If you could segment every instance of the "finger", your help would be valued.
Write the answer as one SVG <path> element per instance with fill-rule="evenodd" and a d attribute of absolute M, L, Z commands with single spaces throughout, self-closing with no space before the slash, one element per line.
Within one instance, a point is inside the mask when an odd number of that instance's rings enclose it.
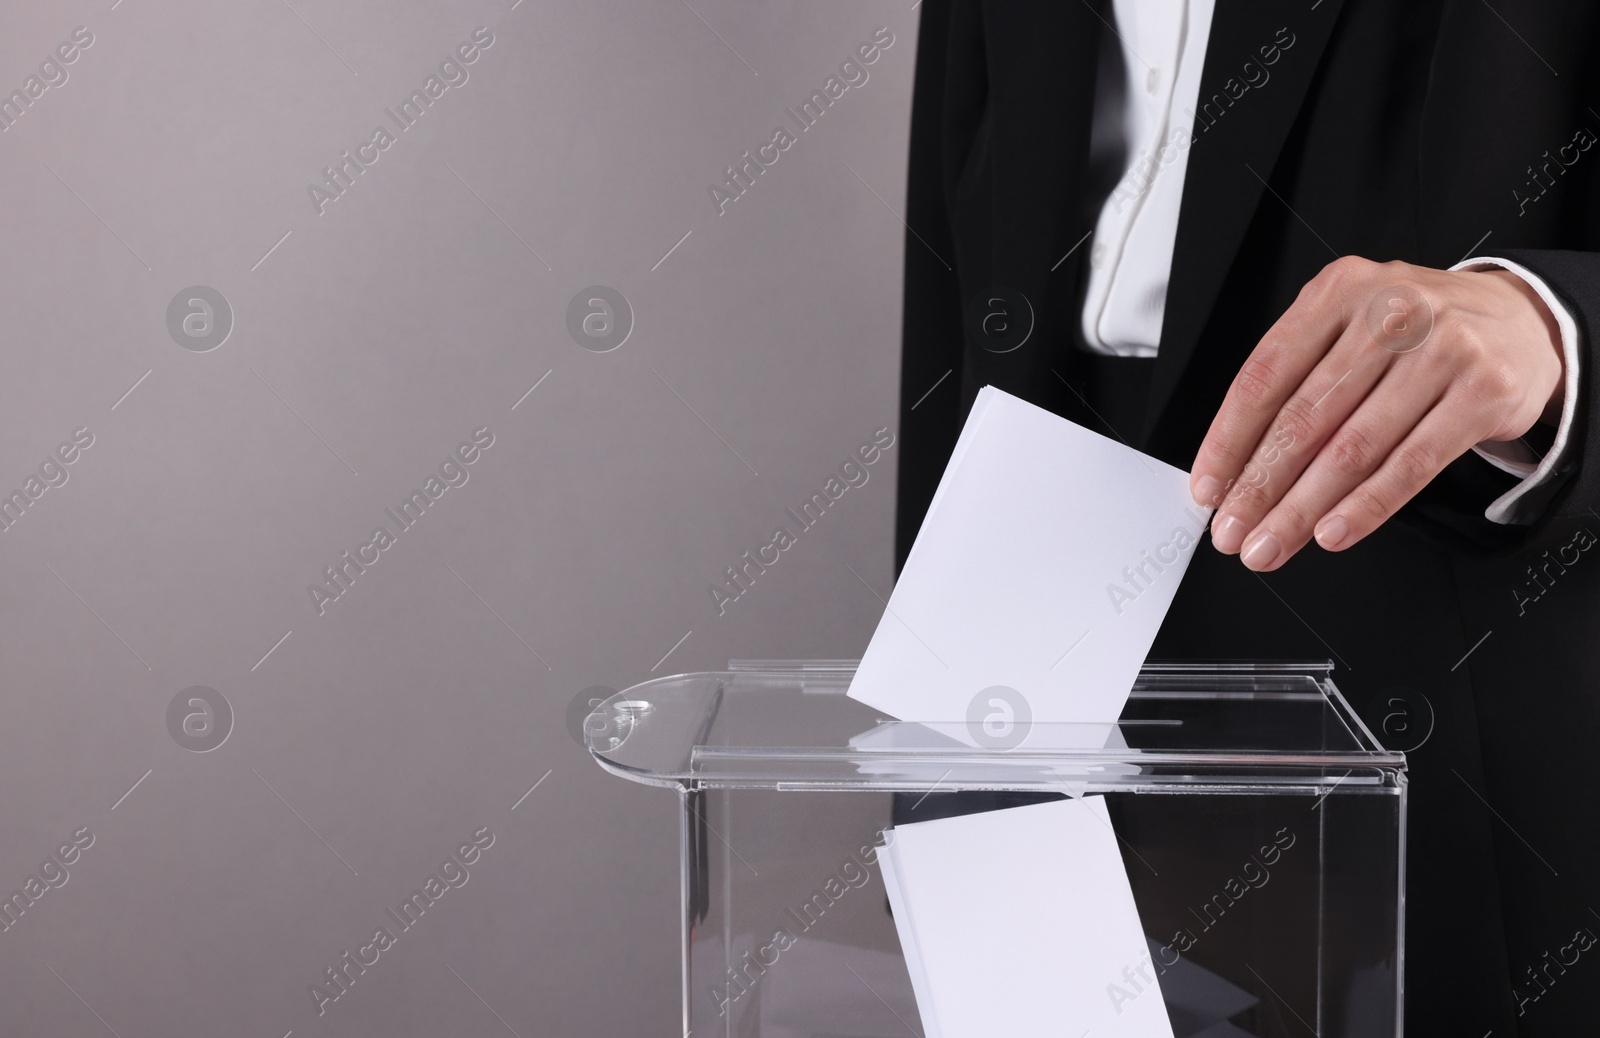
<path fill-rule="evenodd" d="M 1395 357 L 1375 347 L 1362 328 L 1347 325 L 1338 342 L 1283 405 L 1219 507 L 1211 527 L 1214 546 L 1224 553 L 1237 553 L 1248 535 L 1291 489 L 1325 443 L 1357 409 L 1383 379 Z M 1442 382 L 1434 398 L 1442 391 Z"/>
<path fill-rule="evenodd" d="M 1481 400 L 1466 392 L 1452 391 L 1389 453 L 1377 470 L 1336 504 L 1315 526 L 1316 542 L 1326 550 L 1339 551 L 1354 545 L 1390 518 L 1448 465 L 1482 439 L 1481 431 L 1498 420 Z"/>
<path fill-rule="evenodd" d="M 1329 264 L 1301 290 L 1294 303 L 1265 334 L 1237 373 L 1198 451 L 1191 473 L 1191 492 L 1197 502 L 1208 507 L 1220 504 L 1223 487 L 1239 478 L 1271 421 L 1337 340 L 1349 321 L 1345 300 L 1353 285 L 1366 280 L 1371 262 L 1345 256 Z"/>
<path fill-rule="evenodd" d="M 1448 388 L 1442 385 L 1435 393 L 1420 392 L 1415 382 L 1415 372 L 1390 367 L 1382 380 L 1325 441 L 1277 504 L 1244 536 L 1240 550 L 1241 560 L 1247 568 L 1263 573 L 1281 566 L 1310 540 L 1319 521 L 1373 475 L 1387 459 L 1445 398 Z"/>

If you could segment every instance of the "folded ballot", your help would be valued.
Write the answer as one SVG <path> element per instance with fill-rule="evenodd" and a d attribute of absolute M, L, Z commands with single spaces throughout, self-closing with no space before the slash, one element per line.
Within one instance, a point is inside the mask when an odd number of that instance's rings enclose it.
<path fill-rule="evenodd" d="M 862 751 L 912 738 L 990 749 L 1101 749 L 1115 741 L 1116 723 L 1210 515 L 1191 501 L 1187 473 L 988 386 L 974 404 L 892 595 L 847 694 L 912 725 L 890 725 L 861 737 Z M 1059 801 L 900 825 L 879 859 L 922 1023 L 929 1038 L 1105 1036 L 1172 1038 L 1173 1031 L 1103 797 L 1078 795 Z M 1093 756 L 1032 762 L 1055 770 L 1060 789 L 1081 795 L 1092 775 Z M 996 760 L 997 780 L 1013 769 Z"/>
<path fill-rule="evenodd" d="M 1187 473 L 990 386 L 976 400 L 891 597 L 848 690 L 849 696 L 900 719 L 934 724 L 972 747 L 1029 749 L 1105 743 L 1105 725 L 1117 720 L 1211 513 L 1191 501 Z"/>
<path fill-rule="evenodd" d="M 1090 796 L 896 826 L 878 856 L 926 1038 L 1077 1038 L 1173 1038 L 1174 1032 L 1102 796 Z"/>

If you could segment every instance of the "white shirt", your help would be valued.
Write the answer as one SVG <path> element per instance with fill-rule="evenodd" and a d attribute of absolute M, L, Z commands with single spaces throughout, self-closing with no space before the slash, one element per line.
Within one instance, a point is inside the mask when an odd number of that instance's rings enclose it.
<path fill-rule="evenodd" d="M 1093 115 L 1091 162 L 1125 154 L 1122 176 L 1103 203 L 1093 234 L 1081 327 L 1086 344 L 1097 353 L 1141 357 L 1156 356 L 1161 332 L 1194 118 L 1215 0 L 1112 0 L 1113 30 L 1102 35 L 1102 72 Z M 1484 441 L 1471 448 L 1481 457 L 1522 481 L 1489 505 L 1485 517 L 1499 523 L 1532 522 L 1550 493 L 1550 477 L 1570 464 L 1568 445 L 1578 398 L 1580 341 L 1576 321 L 1543 280 L 1514 262 L 1498 257 L 1473 257 L 1449 269 L 1505 269 L 1526 281 L 1552 311 L 1560 329 L 1565 365 L 1564 403 L 1552 446 L 1541 460 L 1524 441 Z M 1122 81 L 1105 77 L 1111 52 L 1121 53 Z"/>

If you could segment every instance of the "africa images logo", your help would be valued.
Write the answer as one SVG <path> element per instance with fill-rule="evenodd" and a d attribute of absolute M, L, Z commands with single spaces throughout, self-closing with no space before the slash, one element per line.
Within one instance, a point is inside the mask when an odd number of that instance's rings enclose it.
<path fill-rule="evenodd" d="M 341 551 L 337 560 L 323 571 L 324 582 L 308 582 L 307 591 L 312 606 L 319 617 L 325 615 L 326 607 L 349 592 L 358 578 L 381 559 L 382 554 L 398 543 L 398 535 L 413 528 L 428 510 L 451 489 L 463 487 L 470 478 L 469 467 L 478 461 L 496 442 L 490 427 L 484 426 L 474 431 L 470 440 L 465 440 L 439 465 L 437 474 L 429 473 L 420 489 L 414 489 L 397 507 L 385 507 L 385 515 L 395 523 L 395 531 L 385 524 L 374 528 L 367 542 L 359 544 L 353 556 L 349 550 Z"/>
<path fill-rule="evenodd" d="M 399 133 L 409 131 L 423 115 L 451 91 L 463 87 L 471 78 L 466 66 L 476 62 L 495 42 L 494 34 L 487 26 L 478 26 L 470 39 L 460 44 L 437 67 L 437 73 L 429 74 L 421 85 L 395 105 L 383 109 Z M 381 158 L 399 139 L 390 129 L 380 123 L 372 132 L 369 139 L 361 139 L 354 148 L 341 151 L 339 159 L 324 169 L 322 183 L 310 182 L 305 190 L 318 216 L 324 215 L 329 204 L 343 196 L 368 167 L 375 166 Z"/>

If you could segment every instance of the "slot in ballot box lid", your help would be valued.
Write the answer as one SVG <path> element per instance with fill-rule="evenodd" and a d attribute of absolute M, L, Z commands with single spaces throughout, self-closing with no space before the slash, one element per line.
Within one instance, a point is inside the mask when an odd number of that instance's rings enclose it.
<path fill-rule="evenodd" d="M 1249 662 L 1149 662 L 1143 667 L 1118 722 L 1105 724 L 1031 722 L 1025 696 L 998 686 L 977 692 L 966 717 L 895 719 L 846 695 L 857 661 L 732 661 L 727 670 L 660 677 L 619 692 L 595 706 L 584 721 L 585 742 L 605 769 L 640 783 L 686 788 L 757 788 L 807 790 L 1039 790 L 1181 792 L 1202 789 L 1271 792 L 1335 788 L 1341 793 L 1397 794 L 1404 787 L 1405 754 L 1385 749 L 1344 699 L 1333 682 L 1331 661 Z"/>

